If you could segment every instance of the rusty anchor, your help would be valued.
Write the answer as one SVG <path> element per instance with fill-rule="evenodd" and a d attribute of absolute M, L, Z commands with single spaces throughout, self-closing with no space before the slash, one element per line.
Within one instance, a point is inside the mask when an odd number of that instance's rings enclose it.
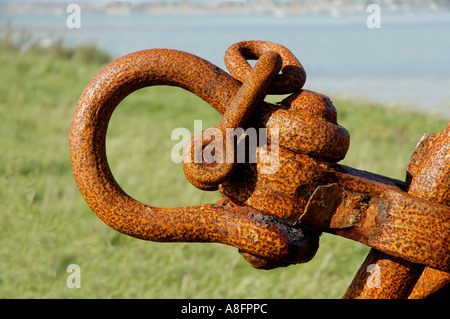
<path fill-rule="evenodd" d="M 70 131 L 70 154 L 75 179 L 84 199 L 101 220 L 117 231 L 141 239 L 165 242 L 216 242 L 234 246 L 249 263 L 256 268 L 269 269 L 308 261 L 313 258 L 319 246 L 320 233 L 326 232 L 345 237 L 369 246 L 372 250 L 345 294 L 345 298 L 419 298 L 435 296 L 437 292 L 447 291 L 450 280 L 449 238 L 450 232 L 450 123 L 439 133 L 425 135 L 416 148 L 409 163 L 405 182 L 338 164 L 345 156 L 349 146 L 349 132 L 337 124 L 337 111 L 328 97 L 302 88 L 306 79 L 306 74 L 301 64 L 287 48 L 278 44 L 261 41 L 243 41 L 233 45 L 225 52 L 225 62 L 230 74 L 200 57 L 181 51 L 165 49 L 144 50 L 121 57 L 103 68 L 89 83 L 79 99 Z M 219 190 L 223 197 L 217 203 L 186 207 L 162 208 L 140 203 L 125 193 L 114 179 L 106 159 L 105 138 L 109 120 L 116 106 L 128 95 L 141 88 L 155 85 L 178 86 L 199 96 L 224 116 L 214 129 L 225 136 L 226 129 L 244 128 L 262 128 L 278 134 L 278 139 L 268 139 L 266 144 L 245 148 L 257 155 L 258 160 L 239 163 L 227 156 L 237 149 L 232 137 L 219 140 L 204 130 L 198 139 L 193 138 L 183 157 L 183 172 L 193 185 L 204 190 Z M 368 265 L 377 265 L 381 271 L 380 286 L 367 285 Z M 210 145 L 223 161 L 206 161 L 202 154 Z M 263 101 L 266 94 L 292 94 L 275 104 Z M 275 168 L 261 160 L 270 148 L 277 164 Z M 253 68 L 247 63 L 248 58 L 258 60 Z"/>

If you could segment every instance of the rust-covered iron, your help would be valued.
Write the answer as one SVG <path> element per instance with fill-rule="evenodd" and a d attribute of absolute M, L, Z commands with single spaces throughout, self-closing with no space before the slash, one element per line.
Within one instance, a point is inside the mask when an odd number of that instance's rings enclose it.
<path fill-rule="evenodd" d="M 336 109 L 328 97 L 302 88 L 306 79 L 304 68 L 288 49 L 278 44 L 260 41 L 244 41 L 233 45 L 225 52 L 225 62 L 230 74 L 200 57 L 181 51 L 165 49 L 144 50 L 121 57 L 103 68 L 86 87 L 78 102 L 70 133 L 70 150 L 74 176 L 83 197 L 100 219 L 117 231 L 141 239 L 164 242 L 217 242 L 237 247 L 242 256 L 255 268 L 268 269 L 306 262 L 313 258 L 319 246 L 320 233 L 325 232 L 345 237 L 373 247 L 345 294 L 344 298 L 424 298 L 447 294 L 450 281 L 450 121 L 440 133 L 425 135 L 416 148 L 407 167 L 407 177 L 405 182 L 337 164 L 344 158 L 349 147 L 349 132 L 337 123 Z M 183 155 L 183 172 L 192 184 L 202 190 L 219 190 L 223 197 L 216 203 L 187 207 L 163 208 L 140 203 L 125 193 L 114 179 L 106 158 L 105 139 L 109 120 L 116 106 L 133 91 L 153 85 L 177 86 L 196 94 L 224 116 L 213 129 L 227 138 L 220 140 L 206 130 L 193 137 Z M 263 128 L 271 138 L 264 143 L 245 148 L 257 161 L 236 162 L 236 145 L 226 134 L 227 129 Z M 368 267 L 376 265 L 380 278 L 378 285 L 368 284 Z M 264 101 L 266 94 L 291 94 L 276 105 Z M 208 161 L 203 154 L 208 146 L 215 151 L 214 161 Z M 254 67 L 249 66 L 248 59 L 257 59 Z M 272 166 L 264 160 L 270 152 Z"/>

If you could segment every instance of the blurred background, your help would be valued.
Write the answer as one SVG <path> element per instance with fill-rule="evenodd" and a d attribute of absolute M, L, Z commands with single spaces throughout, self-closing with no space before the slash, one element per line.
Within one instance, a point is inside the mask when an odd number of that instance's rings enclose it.
<path fill-rule="evenodd" d="M 244 40 L 265 40 L 283 44 L 294 53 L 305 67 L 308 76 L 307 87 L 329 94 L 359 95 L 385 103 L 397 103 L 412 108 L 422 108 L 428 110 L 441 110 L 450 109 L 448 52 L 450 47 L 449 26 L 450 22 L 449 1 L 428 0 L 424 1 L 372 1 L 330 0 L 326 1 L 284 0 L 253 1 L 249 0 L 192 0 L 76 1 L 80 9 L 79 28 L 70 25 L 71 11 L 65 12 L 71 1 L 2 1 L 0 25 L 33 31 L 33 37 L 39 38 L 41 46 L 49 46 L 53 42 L 61 38 L 68 47 L 93 42 L 114 58 L 138 50 L 152 48 L 172 48 L 194 53 L 223 68 L 223 52 L 233 43 Z M 379 28 L 370 28 L 367 21 L 374 12 L 367 12 L 368 5 L 375 3 L 379 6 Z"/>
<path fill-rule="evenodd" d="M 232 0 L 52 1 L 0 0 L 0 63 L 3 79 L 0 84 L 0 201 L 3 205 L 0 227 L 0 298 L 340 298 L 368 252 L 368 248 L 349 240 L 323 235 L 317 256 L 310 263 L 268 271 L 256 270 L 247 265 L 234 248 L 215 244 L 165 244 L 144 242 L 116 233 L 101 222 L 90 210 L 79 193 L 72 176 L 68 146 L 68 132 L 77 101 L 87 83 L 104 66 L 117 57 L 142 49 L 169 48 L 193 53 L 225 69 L 222 55 L 231 44 L 245 40 L 265 40 L 285 45 L 299 59 L 308 74 L 305 88 L 330 96 L 338 110 L 338 122 L 350 131 L 351 145 L 344 164 L 403 180 L 409 156 L 423 133 L 442 130 L 450 115 L 450 0 L 407 1 L 403 0 L 366 1 L 336 0 Z M 172 130 L 179 127 L 193 128 L 194 119 L 202 119 L 204 128 L 215 125 L 221 117 L 196 96 L 176 88 L 156 87 L 138 91 L 127 97 L 113 115 L 107 136 L 108 158 L 114 175 L 121 186 L 133 197 L 151 205 L 172 207 L 214 202 L 221 195 L 197 191 L 185 179 L 180 165 L 171 162 L 170 151 L 177 142 L 170 139 Z M 66 285 L 67 265 L 77 263 L 81 270 L 81 288 L 70 288 Z"/>

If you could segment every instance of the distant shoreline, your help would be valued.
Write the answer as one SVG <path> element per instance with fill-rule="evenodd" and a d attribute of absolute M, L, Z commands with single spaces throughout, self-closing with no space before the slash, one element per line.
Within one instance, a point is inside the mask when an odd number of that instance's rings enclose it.
<path fill-rule="evenodd" d="M 172 48 L 203 56 L 220 67 L 223 63 L 223 51 L 231 44 L 241 40 L 260 39 L 283 44 L 297 54 L 309 72 L 308 87 L 331 94 L 352 93 L 369 97 L 384 104 L 399 101 L 409 106 L 430 110 L 441 109 L 447 113 L 450 108 L 448 90 L 450 86 L 448 59 L 450 12 L 426 10 L 417 7 L 409 12 L 401 11 L 383 13 L 381 30 L 368 29 L 366 25 L 367 12 L 343 13 L 339 16 L 326 13 L 302 14 L 292 11 L 279 15 L 271 12 L 247 13 L 242 11 L 230 13 L 215 10 L 203 11 L 176 11 L 172 10 L 132 12 L 128 15 L 108 14 L 104 11 L 92 11 L 86 15 L 82 8 L 82 28 L 76 29 L 67 27 L 68 14 L 63 7 L 58 14 L 48 10 L 22 14 L 2 12 L 0 23 L 0 39 L 3 33 L 20 39 L 22 30 L 24 38 L 30 37 L 44 47 L 52 43 L 62 41 L 71 46 L 94 43 L 115 58 L 139 50 L 153 48 Z"/>
<path fill-rule="evenodd" d="M 332 5 L 324 3 L 325 4 L 305 5 L 294 5 L 288 6 L 284 5 L 274 6 L 240 6 L 208 7 L 186 6 L 172 6 L 164 5 L 142 6 L 123 7 L 87 6 L 81 5 L 81 10 L 85 13 L 104 13 L 114 15 L 126 15 L 138 13 L 149 14 L 166 14 L 170 15 L 177 14 L 272 14 L 281 16 L 285 14 L 325 14 L 336 15 L 355 12 L 366 12 L 366 5 L 360 4 L 349 5 L 351 4 Z M 38 14 L 66 14 L 66 4 L 56 5 L 52 4 L 44 6 L 40 6 L 31 4 L 4 4 L 0 6 L 0 12 L 4 14 L 27 14 L 31 13 Z M 388 12 L 405 12 L 419 10 L 428 10 L 433 11 L 445 9 L 450 10 L 450 5 L 446 6 L 431 4 L 424 4 L 420 6 L 402 5 L 380 5 L 380 7 Z"/>

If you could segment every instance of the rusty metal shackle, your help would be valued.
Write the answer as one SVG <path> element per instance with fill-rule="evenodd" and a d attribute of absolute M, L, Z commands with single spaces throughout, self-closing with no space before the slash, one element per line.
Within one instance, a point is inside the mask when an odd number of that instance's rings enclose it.
<path fill-rule="evenodd" d="M 242 85 L 224 71 L 207 61 L 194 55 L 176 50 L 155 49 L 141 51 L 124 56 L 112 62 L 101 70 L 90 82 L 82 93 L 77 105 L 70 132 L 70 151 L 72 166 L 76 182 L 86 202 L 102 221 L 117 231 L 137 238 L 154 241 L 217 242 L 234 246 L 247 253 L 287 265 L 296 262 L 302 262 L 312 259 L 318 247 L 318 233 L 290 227 L 280 220 L 256 211 L 251 212 L 232 209 L 226 205 L 210 204 L 178 208 L 163 208 L 150 206 L 135 200 L 123 191 L 114 178 L 107 163 L 105 143 L 107 127 L 111 116 L 117 105 L 129 94 L 138 89 L 154 85 L 165 85 L 182 87 L 200 97 L 222 114 Z"/>
<path fill-rule="evenodd" d="M 199 133 L 191 139 L 191 144 L 189 148 L 185 148 L 183 163 L 183 168 L 186 178 L 196 187 L 203 190 L 217 190 L 219 185 L 226 181 L 234 172 L 237 164 L 236 155 L 234 144 L 230 139 L 226 129 L 234 129 L 244 127 L 252 112 L 260 103 L 264 98 L 268 88 L 274 78 L 281 68 L 281 57 L 274 51 L 266 51 L 261 56 L 247 78 L 231 101 L 218 124 L 213 128 Z M 213 146 L 216 155 L 220 152 L 220 157 L 219 162 L 204 161 L 203 156 L 203 150 L 206 145 L 211 146 L 212 143 L 217 144 Z M 204 133 L 214 131 L 205 138 Z M 220 134 L 215 134 L 215 129 Z M 221 137 L 220 141 L 217 136 Z"/>
<path fill-rule="evenodd" d="M 203 190 L 217 190 L 219 185 L 228 180 L 235 170 L 237 165 L 235 146 L 229 139 L 226 129 L 233 129 L 245 127 L 254 109 L 263 101 L 266 94 L 271 93 L 283 94 L 292 93 L 302 88 L 306 79 L 306 74 L 303 67 L 293 54 L 288 49 L 281 45 L 265 41 L 243 41 L 231 45 L 225 53 L 224 58 L 225 64 L 233 77 L 241 81 L 242 85 L 227 107 L 219 123 L 213 128 L 205 130 L 192 138 L 190 147 L 185 148 L 183 167 L 185 175 L 192 185 Z M 203 150 L 206 145 L 214 149 L 216 155 L 220 152 L 221 163 L 204 161 Z M 247 61 L 249 59 L 258 59 L 253 69 Z M 225 137 L 218 141 L 213 139 L 218 135 Z M 221 134 L 214 134 L 217 130 Z M 277 74 L 281 70 L 283 74 Z"/>

